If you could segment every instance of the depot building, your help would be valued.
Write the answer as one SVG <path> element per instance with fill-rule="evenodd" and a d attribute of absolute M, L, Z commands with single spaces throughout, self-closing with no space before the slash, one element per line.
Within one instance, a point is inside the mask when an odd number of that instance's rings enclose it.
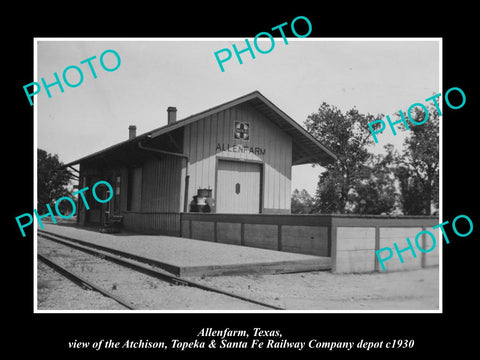
<path fill-rule="evenodd" d="M 105 149 L 86 156 L 64 165 L 70 167 L 79 164 L 79 188 L 90 187 L 101 179 L 110 183 L 114 192 L 112 200 L 104 204 L 86 198 L 91 208 L 87 210 L 82 202 L 78 202 L 78 224 L 103 224 L 112 216 L 121 217 L 124 228 L 147 233 L 178 234 L 181 214 L 191 212 L 225 214 L 290 214 L 291 198 L 291 166 L 309 163 L 326 164 L 337 159 L 333 153 L 257 90 L 248 94 L 178 121 L 175 106 L 167 109 L 168 124 L 137 136 L 135 125 L 130 125 L 128 139 Z M 98 196 L 107 199 L 109 190 L 106 186 L 103 190 L 97 189 Z"/>

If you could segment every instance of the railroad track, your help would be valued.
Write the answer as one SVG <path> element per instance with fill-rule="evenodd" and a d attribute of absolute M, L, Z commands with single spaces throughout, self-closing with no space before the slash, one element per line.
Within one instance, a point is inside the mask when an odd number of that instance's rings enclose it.
<path fill-rule="evenodd" d="M 263 308 L 278 310 L 284 310 L 281 307 L 243 296 L 221 289 L 216 288 L 191 280 L 178 277 L 142 261 L 136 257 L 133 259 L 127 258 L 130 254 L 119 253 L 104 247 L 100 248 L 90 246 L 75 239 L 63 236 L 59 236 L 43 231 L 39 230 L 38 233 L 39 238 L 56 243 L 73 251 L 79 251 L 97 259 L 96 261 L 114 263 L 125 269 L 151 277 L 174 285 L 196 289 L 226 296 L 245 302 L 257 305 Z M 97 291 L 119 303 L 127 309 L 135 310 L 140 307 L 133 305 L 133 302 L 117 295 L 74 271 L 67 269 L 67 266 L 60 263 L 43 254 L 37 253 L 38 259 L 55 270 L 79 285 L 85 288 Z M 87 263 L 92 261 L 84 258 L 81 263 Z M 122 270 L 110 270 L 110 274 L 115 273 Z M 54 249 L 53 253 L 58 253 L 59 249 Z M 94 266 L 92 262 L 90 266 Z"/>
<path fill-rule="evenodd" d="M 122 298 L 114 294 L 99 286 L 79 275 L 67 269 L 61 265 L 51 259 L 40 254 L 37 254 L 37 258 L 42 262 L 83 288 L 89 290 L 97 291 L 103 295 L 114 300 L 126 308 L 132 310 L 137 309 L 128 302 Z"/>

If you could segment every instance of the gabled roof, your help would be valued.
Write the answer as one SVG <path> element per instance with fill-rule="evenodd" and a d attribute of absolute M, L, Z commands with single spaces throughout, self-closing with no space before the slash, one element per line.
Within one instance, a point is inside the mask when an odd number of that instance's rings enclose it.
<path fill-rule="evenodd" d="M 317 163 L 324 165 L 333 161 L 337 158 L 335 154 L 291 118 L 265 97 L 259 91 L 255 91 L 243 96 L 196 114 L 190 116 L 186 118 L 150 131 L 130 139 L 124 141 L 66 164 L 63 166 L 71 166 L 96 157 L 106 155 L 111 152 L 126 146 L 137 143 L 143 140 L 151 140 L 197 121 L 211 115 L 240 104 L 248 103 L 267 118 L 292 137 L 292 165 L 296 165 L 310 163 Z"/>

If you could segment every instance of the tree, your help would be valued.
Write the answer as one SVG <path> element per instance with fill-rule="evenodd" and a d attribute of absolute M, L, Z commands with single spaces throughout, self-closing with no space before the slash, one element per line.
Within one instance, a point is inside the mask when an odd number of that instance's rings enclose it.
<path fill-rule="evenodd" d="M 307 130 L 335 153 L 339 161 L 325 166 L 326 170 L 320 176 L 316 193 L 315 211 L 323 213 L 344 213 L 351 212 L 351 206 L 347 203 L 352 199 L 352 194 L 364 169 L 364 165 L 371 156 L 367 148 L 373 141 L 368 128 L 368 123 L 383 116 L 363 115 L 355 107 L 344 114 L 337 108 L 323 102 L 316 113 L 309 115 L 305 122 Z"/>
<path fill-rule="evenodd" d="M 312 196 L 304 189 L 301 191 L 295 189 L 292 195 L 291 200 L 291 214 L 309 214 L 313 211 L 314 200 Z"/>
<path fill-rule="evenodd" d="M 387 215 L 392 213 L 396 208 L 398 194 L 395 185 L 395 174 L 393 170 L 398 156 L 394 150 L 393 145 L 389 144 L 384 147 L 386 151 L 386 155 L 373 155 L 363 167 L 362 175 L 356 184 L 353 192 L 351 202 L 353 206 L 352 212 L 356 214 L 368 214 Z"/>
<path fill-rule="evenodd" d="M 428 120 L 421 125 L 414 125 L 410 126 L 409 135 L 404 142 L 404 154 L 398 158 L 398 167 L 395 172 L 398 179 L 401 192 L 400 199 L 404 215 L 430 215 L 432 206 L 438 208 L 439 200 L 439 113 L 432 104 L 428 109 Z M 425 113 L 423 109 L 415 106 L 412 117 L 415 122 L 420 123 L 425 119 Z"/>
<path fill-rule="evenodd" d="M 71 196 L 71 194 L 67 187 L 71 180 L 72 176 L 66 169 L 60 170 L 59 168 L 63 165 L 59 160 L 57 154 L 53 155 L 46 152 L 45 150 L 37 149 L 37 208 L 40 214 L 46 209 L 46 205 L 49 204 L 52 209 L 54 209 L 55 201 L 59 198 L 65 196 Z M 69 214 L 72 210 L 67 201 L 62 201 L 59 210 L 64 214 Z"/>
<path fill-rule="evenodd" d="M 346 207 L 347 201 L 344 201 L 344 196 L 342 195 L 342 191 L 345 187 L 341 185 L 339 187 L 339 182 L 346 182 L 341 171 L 337 168 L 329 165 L 329 169 L 320 174 L 314 201 L 314 212 L 319 213 L 331 214 L 338 213 L 344 213 Z"/>
<path fill-rule="evenodd" d="M 400 200 L 402 211 L 404 215 L 418 215 L 422 214 L 425 207 L 425 195 L 422 191 L 422 187 L 421 183 L 417 177 L 411 177 L 411 173 L 406 166 L 399 166 L 396 171 L 396 177 L 398 178 L 400 189 Z"/>

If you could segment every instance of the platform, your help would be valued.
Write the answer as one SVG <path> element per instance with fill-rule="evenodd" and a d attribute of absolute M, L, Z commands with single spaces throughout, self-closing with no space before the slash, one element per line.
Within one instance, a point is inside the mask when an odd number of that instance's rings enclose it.
<path fill-rule="evenodd" d="M 123 232 L 116 234 L 107 234 L 70 225 L 50 224 L 44 223 L 44 231 L 54 234 L 71 238 L 97 246 L 105 247 L 133 255 L 178 276 L 203 276 L 245 274 L 261 274 L 284 273 L 324 270 L 331 270 L 331 258 L 299 254 L 249 247 L 211 242 L 178 237 L 159 235 L 143 235 Z"/>

